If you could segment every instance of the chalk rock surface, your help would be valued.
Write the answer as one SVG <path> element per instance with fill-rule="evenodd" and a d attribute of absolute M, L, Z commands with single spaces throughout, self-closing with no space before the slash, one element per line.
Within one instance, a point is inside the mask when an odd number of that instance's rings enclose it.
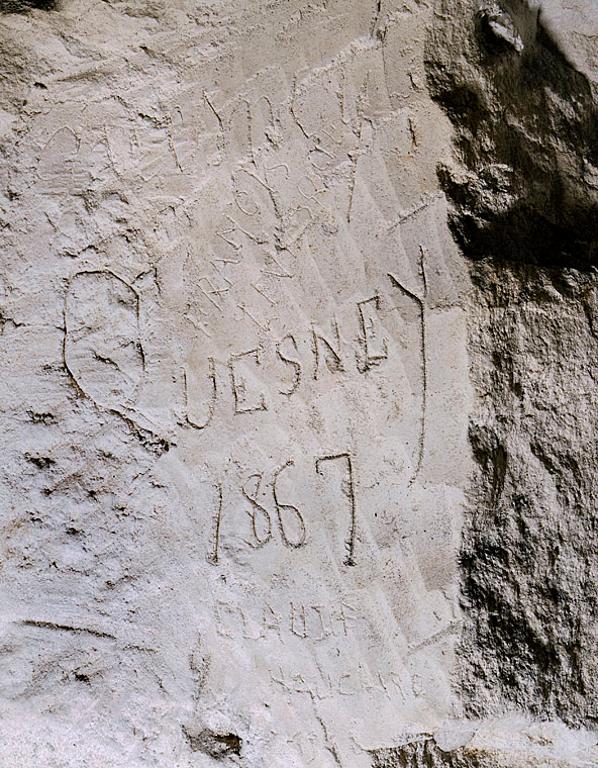
<path fill-rule="evenodd" d="M 207 768 L 214 766 L 477 767 L 598 765 L 597 441 L 598 291 L 598 12 L 590 0 L 536 2 L 463 0 L 219 0 L 0 0 L 0 266 L 1 580 L 0 761 L 5 766 Z"/>

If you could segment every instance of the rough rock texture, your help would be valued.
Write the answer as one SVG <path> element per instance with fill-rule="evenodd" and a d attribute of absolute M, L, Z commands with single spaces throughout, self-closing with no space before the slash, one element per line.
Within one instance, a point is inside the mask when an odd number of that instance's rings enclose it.
<path fill-rule="evenodd" d="M 77 767 L 344 766 L 592 766 L 596 761 L 596 709 L 595 444 L 596 291 L 595 66 L 591 13 L 577 32 L 583 4 L 506 5 L 414 0 L 243 0 L 62 0 L 0 3 L 0 189 L 1 517 L 0 762 L 9 766 Z M 526 718 L 502 717 L 515 708 Z"/>
<path fill-rule="evenodd" d="M 0 13 L 25 13 L 35 8 L 46 10 L 53 10 L 56 6 L 56 0 L 0 0 Z"/>
<path fill-rule="evenodd" d="M 437 24 L 428 41 L 428 78 L 433 96 L 442 104 L 454 124 L 457 166 L 440 168 L 443 185 L 457 209 L 452 219 L 453 230 L 468 256 L 475 258 L 497 257 L 544 265 L 559 264 L 584 268 L 598 261 L 598 101 L 598 81 L 592 81 L 588 66 L 571 64 L 565 42 L 553 31 L 548 10 L 541 4 L 514 0 L 503 4 L 473 0 L 437 2 Z M 595 15 L 587 3 L 590 24 Z"/>
<path fill-rule="evenodd" d="M 454 648 L 460 634 L 458 555 L 464 494 L 471 463 L 466 437 L 471 390 L 467 368 L 465 306 L 470 279 L 447 226 L 446 202 L 436 175 L 437 149 L 450 146 L 450 123 L 426 92 L 423 56 L 432 9 L 417 3 L 284 3 L 110 2 L 64 0 L 55 9 L 5 15 L 0 22 L 5 77 L 2 92 L 2 308 L 3 520 L 3 668 L 0 679 L 4 750 L 23 765 L 192 766 L 239 760 L 254 765 L 370 766 L 370 750 L 410 729 L 421 731 L 461 712 L 451 682 Z"/>
<path fill-rule="evenodd" d="M 598 468 L 596 433 L 598 349 L 595 330 L 598 285 L 595 274 L 568 269 L 552 271 L 505 263 L 479 266 L 474 272 L 479 285 L 480 325 L 472 331 L 472 345 L 479 350 L 477 377 L 478 391 L 494 393 L 476 415 L 471 428 L 471 442 L 480 467 L 472 497 L 473 515 L 463 554 L 465 592 L 475 624 L 468 634 L 463 650 L 469 692 L 475 713 L 495 710 L 499 689 L 506 700 L 536 713 L 556 715 L 573 724 L 595 724 L 598 717 L 596 690 L 598 680 L 597 499 L 595 479 Z"/>
<path fill-rule="evenodd" d="M 471 713 L 494 712 L 508 702 L 538 714 L 561 717 L 571 724 L 596 724 L 598 679 L 597 496 L 598 449 L 596 440 L 598 348 L 597 340 L 598 254 L 598 105 L 595 72 L 571 42 L 565 13 L 555 19 L 555 4 L 438 2 L 438 20 L 428 42 L 428 74 L 432 94 L 443 104 L 455 127 L 454 161 L 439 169 L 443 185 L 454 205 L 450 223 L 466 255 L 475 261 L 471 271 L 475 288 L 470 324 L 470 351 L 479 404 L 469 432 L 478 467 L 471 494 L 471 512 L 463 546 L 464 594 L 470 619 L 461 652 L 465 687 Z M 590 35 L 598 20 L 593 4 L 585 4 L 585 24 L 575 18 L 575 35 Z"/>
<path fill-rule="evenodd" d="M 491 721 L 485 724 L 473 722 L 433 734 L 428 733 L 406 735 L 401 744 L 372 751 L 373 768 L 524 768 L 564 768 L 570 766 L 589 768 L 596 765 L 598 760 L 598 748 L 594 735 L 588 733 L 581 736 L 568 730 L 563 726 L 556 726 L 545 723 L 531 723 L 519 718 L 510 717 Z"/>

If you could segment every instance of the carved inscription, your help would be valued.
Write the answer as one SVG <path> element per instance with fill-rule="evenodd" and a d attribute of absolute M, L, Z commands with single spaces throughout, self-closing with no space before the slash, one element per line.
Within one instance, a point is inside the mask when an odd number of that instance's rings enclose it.
<path fill-rule="evenodd" d="M 355 552 L 356 524 L 356 508 L 355 493 L 353 475 L 353 465 L 351 457 L 349 453 L 340 453 L 340 454 L 325 456 L 316 460 L 316 471 L 322 475 L 322 465 L 327 462 L 336 461 L 341 461 L 346 464 L 347 472 L 346 479 L 343 484 L 343 491 L 349 501 L 350 507 L 350 515 L 349 530 L 346 542 L 347 555 L 344 560 L 344 564 L 350 566 L 355 565 L 354 550 Z"/>
<path fill-rule="evenodd" d="M 240 493 L 249 506 L 246 510 L 249 521 L 249 543 L 252 548 L 258 549 L 263 547 L 273 540 L 276 529 L 283 545 L 290 549 L 299 549 L 308 542 L 308 530 L 305 516 L 298 503 L 293 503 L 280 489 L 281 479 L 285 473 L 293 467 L 295 463 L 292 457 L 274 470 L 269 481 L 265 479 L 265 472 L 254 472 L 240 482 Z M 342 564 L 350 566 L 355 565 L 355 549 L 357 520 L 353 460 L 348 452 L 319 457 L 315 462 L 315 470 L 319 475 L 323 475 L 322 466 L 325 462 L 341 461 L 346 467 L 346 476 L 342 484 L 342 490 L 349 502 L 349 517 L 348 532 L 345 541 L 346 553 Z M 217 485 L 216 506 L 212 519 L 212 542 L 206 560 L 213 565 L 218 565 L 223 513 L 223 483 Z M 312 510 L 315 519 L 318 510 Z"/>
<path fill-rule="evenodd" d="M 266 508 L 258 500 L 262 487 L 263 477 L 263 473 L 257 473 L 250 476 L 242 487 L 241 492 L 251 506 L 250 516 L 253 535 L 256 547 L 260 547 L 269 542 L 272 536 L 272 522 L 270 514 Z"/>
<path fill-rule="evenodd" d="M 281 665 L 275 670 L 271 670 L 271 680 L 286 691 L 294 693 L 304 693 L 321 700 L 339 696 L 351 696 L 379 694 L 390 700 L 397 693 L 404 701 L 406 698 L 403 683 L 398 673 L 393 671 L 385 671 L 360 665 L 356 668 L 344 671 L 328 672 L 318 666 L 314 671 L 299 671 L 295 669 L 284 669 Z"/>
<path fill-rule="evenodd" d="M 293 504 L 280 501 L 277 485 L 280 475 L 288 468 L 293 466 L 294 461 L 290 458 L 285 464 L 275 470 L 270 484 L 278 530 L 283 544 L 290 548 L 299 548 L 306 542 L 306 528 L 303 516 L 298 507 Z M 262 490 L 264 477 L 263 473 L 256 473 L 249 476 L 241 488 L 242 494 L 251 506 L 250 517 L 254 543 L 253 546 L 260 547 L 268 543 L 272 538 L 273 530 L 271 514 L 259 500 Z"/>
<path fill-rule="evenodd" d="M 212 548 L 207 557 L 208 562 L 214 565 L 218 565 L 219 557 L 220 531 L 220 525 L 222 514 L 223 491 L 221 483 L 217 487 L 217 508 L 213 520 L 213 541 Z"/>
<path fill-rule="evenodd" d="M 109 418 L 135 427 L 134 417 L 172 438 L 170 455 L 139 468 L 129 490 L 132 525 L 148 517 L 150 537 L 164 529 L 164 557 L 175 561 L 183 582 L 172 615 L 184 611 L 190 592 L 197 590 L 198 616 L 188 611 L 176 642 L 182 660 L 191 648 L 194 706 L 209 726 L 240 734 L 263 748 L 265 765 L 278 762 L 271 744 L 289 741 L 288 764 L 352 765 L 350 752 L 413 715 L 427 717 L 425 707 L 397 708 L 408 672 L 400 657 L 415 652 L 411 640 L 427 627 L 418 612 L 442 610 L 446 569 L 440 558 L 446 528 L 417 514 L 430 507 L 440 520 L 456 496 L 442 478 L 434 485 L 438 463 L 451 472 L 444 439 L 425 441 L 427 391 L 443 394 L 449 380 L 426 363 L 453 366 L 450 354 L 436 357 L 436 334 L 446 302 L 437 284 L 428 310 L 423 241 L 438 250 L 420 220 L 408 224 L 433 198 L 396 220 L 397 211 L 414 202 L 430 184 L 397 168 L 404 157 L 417 170 L 419 159 L 408 93 L 384 53 L 384 26 L 392 37 L 399 12 L 377 14 L 369 35 L 352 39 L 355 21 L 322 3 L 284 14 L 278 42 L 299 41 L 306 23 L 317 32 L 298 66 L 286 54 L 284 66 L 243 55 L 232 69 L 217 51 L 221 34 L 211 17 L 207 35 L 189 25 L 190 61 L 205 57 L 205 78 L 184 73 L 167 89 L 139 88 L 126 100 L 102 102 L 101 109 L 116 110 L 102 119 L 109 159 L 100 142 L 92 166 L 82 153 L 89 140 L 60 129 L 38 170 L 52 194 L 60 187 L 59 149 L 72 171 L 66 180 L 104 203 L 99 219 L 89 222 L 77 200 L 55 224 L 57 205 L 45 205 L 57 244 L 73 242 L 73 272 L 97 263 L 98 269 L 76 273 L 65 285 L 63 368 L 83 404 L 75 415 L 98 421 L 97 442 L 103 452 L 135 444 L 110 427 Z M 242 703 L 266 707 L 247 733 Z M 109 160 L 115 168 L 114 188 L 125 193 L 103 195 Z M 132 239 L 127 234 L 139 185 L 144 189 Z M 431 678 L 438 664 L 426 645 L 421 661 Z M 445 254 L 434 253 L 430 275 L 441 275 Z M 427 531 L 435 568 L 416 570 L 428 551 Z M 442 405 L 429 410 L 444 434 L 450 429 L 437 415 Z M 213 705 L 217 698 L 227 701 L 224 721 Z M 425 462 L 421 489 L 409 490 Z M 446 697 L 443 690 L 432 708 L 436 717 Z M 201 648 L 184 644 L 200 634 Z M 177 35 L 173 44 L 183 51 L 186 40 Z M 332 17 L 333 49 L 326 42 Z M 214 92 L 202 90 L 215 75 Z"/>
<path fill-rule="evenodd" d="M 273 342 L 229 355 L 226 364 L 235 415 L 253 414 L 270 410 L 273 395 L 281 395 L 288 399 L 299 392 L 304 382 L 305 371 L 312 381 L 317 382 L 327 375 L 348 373 L 351 357 L 355 360 L 353 370 L 360 374 L 366 373 L 389 358 L 390 349 L 380 316 L 382 300 L 377 292 L 371 297 L 355 304 L 355 315 L 359 333 L 359 346 L 350 355 L 348 342 L 342 339 L 338 321 L 332 317 L 327 330 L 315 323 L 302 333 L 289 332 Z M 207 374 L 193 382 L 194 388 L 206 393 L 206 415 L 201 421 L 191 415 L 189 370 L 184 371 L 184 393 L 187 412 L 185 418 L 187 424 L 196 429 L 204 429 L 211 424 L 218 399 L 223 393 L 224 386 L 219 386 L 214 357 L 209 357 Z M 206 294 L 214 305 L 219 307 L 217 300 L 224 291 L 213 288 Z"/>
<path fill-rule="evenodd" d="M 250 361 L 254 362 L 256 366 L 260 366 L 260 347 L 242 353 L 233 355 L 229 359 L 229 366 L 232 390 L 234 399 L 235 413 L 239 414 L 267 410 L 265 398 L 263 393 L 257 392 L 255 387 L 251 387 L 250 382 L 252 377 L 252 373 L 248 371 L 242 372 L 243 366 L 248 366 Z"/>
<path fill-rule="evenodd" d="M 313 604 L 292 600 L 282 609 L 266 604 L 261 608 L 248 608 L 222 601 L 218 601 L 215 606 L 215 627 L 219 635 L 231 639 L 240 639 L 260 641 L 274 636 L 283 643 L 295 639 L 318 643 L 330 639 L 346 638 L 358 634 L 361 626 L 365 626 L 364 620 L 353 606 L 342 600 L 333 605 Z"/>
<path fill-rule="evenodd" d="M 295 393 L 301 384 L 302 367 L 298 359 L 299 352 L 296 340 L 293 334 L 288 334 L 276 343 L 276 348 L 277 354 L 281 361 L 292 368 L 293 374 L 292 384 L 286 389 L 280 389 L 279 393 L 289 397 Z"/>
<path fill-rule="evenodd" d="M 216 373 L 215 360 L 211 356 L 208 360 L 208 372 L 207 377 L 210 384 L 210 391 L 208 399 L 207 412 L 206 416 L 203 422 L 199 423 L 190 415 L 187 371 L 183 370 L 184 403 L 185 405 L 185 419 L 187 424 L 197 430 L 201 430 L 208 426 L 213 417 L 218 394 Z"/>
<path fill-rule="evenodd" d="M 277 482 L 281 474 L 289 467 L 293 466 L 294 462 L 291 458 L 281 467 L 275 471 L 272 486 L 274 501 L 276 508 L 277 519 L 281 537 L 285 545 L 292 548 L 299 548 L 305 543 L 306 537 L 306 529 L 303 517 L 299 509 L 293 504 L 281 502 L 277 488 Z M 289 534 L 291 526 L 295 528 L 295 535 Z"/>
<path fill-rule="evenodd" d="M 102 407 L 125 408 L 133 402 L 145 370 L 145 357 L 140 338 L 139 323 L 140 309 L 139 296 L 130 284 L 109 270 L 92 270 L 79 272 L 71 279 L 65 299 L 64 326 L 63 363 L 76 388 Z"/>
<path fill-rule="evenodd" d="M 372 297 L 357 304 L 359 314 L 362 337 L 362 341 L 364 349 L 364 358 L 363 366 L 366 371 L 373 366 L 379 364 L 388 358 L 388 340 L 382 336 L 377 320 L 376 313 L 380 307 L 380 296 L 377 294 Z"/>
<path fill-rule="evenodd" d="M 341 354 L 341 343 L 337 321 L 333 321 L 332 325 L 334 340 L 332 340 L 314 326 L 312 326 L 312 339 L 314 362 L 313 376 L 315 380 L 319 379 L 321 366 L 326 365 L 331 372 L 336 372 L 344 370 Z"/>

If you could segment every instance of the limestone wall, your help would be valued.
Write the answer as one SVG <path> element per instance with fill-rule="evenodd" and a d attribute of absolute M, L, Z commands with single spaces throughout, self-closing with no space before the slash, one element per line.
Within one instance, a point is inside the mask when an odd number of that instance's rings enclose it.
<path fill-rule="evenodd" d="M 2 87 L 0 91 L 0 307 L 2 456 L 1 473 L 2 666 L 0 672 L 3 766 L 91 766 L 366 766 L 596 764 L 595 449 L 595 233 L 593 37 L 578 38 L 579 18 L 595 20 L 591 7 L 546 4 L 539 28 L 536 4 L 497 9 L 469 1 L 261 0 L 69 0 L 39 2 L 1 2 Z M 524 84 L 512 99 L 515 72 L 542 71 L 532 117 Z M 549 232 L 550 257 L 543 262 L 538 233 Z M 545 181 L 565 190 L 563 209 Z M 493 56 L 491 75 L 478 68 Z"/>

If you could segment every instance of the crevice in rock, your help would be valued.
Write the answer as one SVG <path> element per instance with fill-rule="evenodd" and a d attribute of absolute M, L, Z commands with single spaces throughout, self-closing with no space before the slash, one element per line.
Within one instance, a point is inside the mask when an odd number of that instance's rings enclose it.
<path fill-rule="evenodd" d="M 0 0 L 0 13 L 26 13 L 34 9 L 46 10 L 47 11 L 54 10 L 57 5 L 57 0 Z"/>
<path fill-rule="evenodd" d="M 237 756 L 241 755 L 242 740 L 239 736 L 233 733 L 219 733 L 206 728 L 199 730 L 183 726 L 183 732 L 192 751 L 204 753 L 215 759 L 221 759 L 233 755 Z"/>

